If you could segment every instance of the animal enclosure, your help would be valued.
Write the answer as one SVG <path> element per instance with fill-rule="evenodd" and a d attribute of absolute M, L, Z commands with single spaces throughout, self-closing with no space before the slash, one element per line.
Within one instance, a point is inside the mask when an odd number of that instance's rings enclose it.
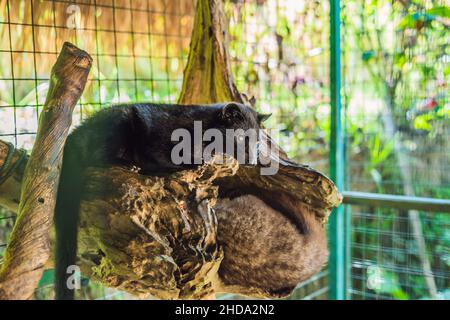
<path fill-rule="evenodd" d="M 330 222 L 330 265 L 298 287 L 288 299 L 418 299 L 450 297 L 450 212 L 448 200 L 432 211 L 411 206 L 415 197 L 450 199 L 450 177 L 449 36 L 450 16 L 446 0 L 400 1 L 345 1 L 229 0 L 224 3 L 229 29 L 229 48 L 233 75 L 239 90 L 256 98 L 258 111 L 274 114 L 266 126 L 279 132 L 278 141 L 292 159 L 328 173 L 337 183 L 340 190 L 408 196 L 410 201 L 404 198 L 382 205 L 384 200 L 346 203 L 337 210 Z M 93 66 L 83 95 L 74 113 L 74 126 L 100 109 L 119 102 L 176 102 L 181 89 L 195 13 L 195 0 L 106 0 L 72 1 L 0 0 L 0 138 L 26 150 L 33 146 L 39 117 L 48 89 L 50 70 L 64 41 L 70 41 L 93 56 Z M 79 299 L 121 299 L 129 296 L 83 279 Z M 0 207 L 0 255 L 4 251 L 16 216 Z M 38 299 L 48 299 L 52 293 L 52 271 L 47 271 L 34 295 Z M 342 119 L 333 116 L 333 110 L 342 115 Z M 235 298 L 231 294 L 219 298 Z"/>

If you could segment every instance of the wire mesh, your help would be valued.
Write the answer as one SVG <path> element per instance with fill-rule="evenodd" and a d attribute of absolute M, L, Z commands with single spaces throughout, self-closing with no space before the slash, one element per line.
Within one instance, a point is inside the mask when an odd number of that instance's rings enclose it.
<path fill-rule="evenodd" d="M 359 207 L 352 207 L 351 279 L 348 294 L 353 299 L 449 299 L 450 275 L 449 261 L 450 253 L 450 239 L 446 233 L 450 226 L 450 215 L 443 213 L 437 213 L 421 212 L 419 219 L 424 233 L 418 234 L 413 226 L 412 221 L 415 217 L 410 213 L 393 209 L 378 209 Z M 425 247 L 420 247 L 423 240 Z"/>
<path fill-rule="evenodd" d="M 230 18 L 230 52 L 233 63 L 233 74 L 239 89 L 250 96 L 254 95 L 257 99 L 258 107 L 263 112 L 273 114 L 267 123 L 268 128 L 273 130 L 279 141 L 290 157 L 302 163 L 307 163 L 323 171 L 328 171 L 328 139 L 327 135 L 329 122 L 329 1 L 301 1 L 274 0 L 270 1 L 227 1 L 227 14 Z"/>
<path fill-rule="evenodd" d="M 12 142 L 18 147 L 31 150 L 37 128 L 37 121 L 47 93 L 50 70 L 64 41 L 70 41 L 91 54 L 94 64 L 83 95 L 74 112 L 74 126 L 99 109 L 120 102 L 175 102 L 180 91 L 183 71 L 187 58 L 194 15 L 195 0 L 100 0 L 78 1 L 48 0 L 0 0 L 0 139 Z M 251 1 L 225 1 L 226 12 L 230 20 L 230 50 L 233 71 L 239 89 L 257 98 L 259 110 L 275 114 L 268 127 L 281 123 L 280 143 L 287 148 L 290 155 L 303 163 L 309 163 L 326 170 L 327 146 L 325 131 L 327 125 L 328 83 L 328 2 L 294 2 L 285 0 Z M 291 298 L 325 298 L 327 290 L 327 272 L 323 271 L 313 279 L 301 284 Z M 117 299 L 130 297 L 83 280 L 78 299 Z M 14 223 L 14 215 L 0 210 L 0 254 L 5 249 L 8 235 Z M 46 299 L 52 296 L 51 274 L 49 280 L 43 281 L 34 298 Z"/>
<path fill-rule="evenodd" d="M 343 1 L 343 44 L 343 100 L 345 108 L 346 143 L 346 190 L 431 197 L 448 199 L 450 195 L 450 146 L 448 137 L 450 132 L 448 57 L 449 32 L 442 14 L 449 2 L 443 1 Z M 349 297 L 353 299 L 406 299 L 449 298 L 449 270 L 450 238 L 448 232 L 450 215 L 430 212 L 404 211 L 391 209 L 345 206 L 351 217 L 350 264 Z"/>
<path fill-rule="evenodd" d="M 448 30 L 437 9 L 443 10 L 448 2 L 440 0 L 415 2 L 405 5 L 400 1 L 372 1 L 343 2 L 347 11 L 355 13 L 343 17 L 343 61 L 344 99 L 346 110 L 347 150 L 347 189 L 392 194 L 403 194 L 429 197 L 450 198 L 450 148 L 448 136 L 450 132 L 448 77 Z"/>
<path fill-rule="evenodd" d="M 43 105 L 47 89 L 50 69 L 64 41 L 70 41 L 87 50 L 94 57 L 94 67 L 82 98 L 76 111 L 75 126 L 83 117 L 83 113 L 89 114 L 102 107 L 112 103 L 148 100 L 157 101 L 174 102 L 181 85 L 183 70 L 189 43 L 192 20 L 192 5 L 186 7 L 187 1 L 97 1 L 80 2 L 66 1 L 9 1 L 2 1 L 2 13 L 0 20 L 2 38 L 0 50 L 0 58 L 4 65 L 0 72 L 1 85 L 4 89 L 0 95 L 1 117 L 5 120 L 0 130 L 1 137 L 27 149 L 31 147 L 37 127 L 38 114 Z"/>

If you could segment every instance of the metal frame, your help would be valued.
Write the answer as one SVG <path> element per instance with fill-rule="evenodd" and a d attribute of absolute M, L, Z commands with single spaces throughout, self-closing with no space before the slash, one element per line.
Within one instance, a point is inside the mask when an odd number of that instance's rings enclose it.
<path fill-rule="evenodd" d="M 330 177 L 335 183 L 338 189 L 342 190 L 344 186 L 344 148 L 341 100 L 341 61 L 340 32 L 340 0 L 330 0 L 330 97 L 331 103 L 330 122 Z M 347 216 L 343 206 L 336 208 L 330 217 L 329 224 L 329 245 L 330 249 L 329 264 L 329 299 L 342 300 L 346 298 L 346 280 L 347 276 L 346 267 L 347 253 L 346 236 Z"/>
<path fill-rule="evenodd" d="M 344 191 L 343 193 L 344 197 L 343 204 L 360 205 L 378 207 L 385 207 L 408 210 L 415 210 L 431 212 L 443 212 L 450 213 L 450 200 L 421 197 L 415 197 L 395 195 L 381 194 L 370 193 L 350 191 Z"/>

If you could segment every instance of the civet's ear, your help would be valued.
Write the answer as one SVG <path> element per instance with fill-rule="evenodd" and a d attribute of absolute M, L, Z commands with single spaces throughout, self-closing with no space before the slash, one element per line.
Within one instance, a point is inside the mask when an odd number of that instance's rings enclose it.
<path fill-rule="evenodd" d="M 238 103 L 230 102 L 225 105 L 222 109 L 222 117 L 224 120 L 231 121 L 239 120 L 244 118 L 244 115 L 242 110 Z"/>
<path fill-rule="evenodd" d="M 258 113 L 258 115 L 257 115 L 259 123 L 261 123 L 265 121 L 271 117 L 273 115 L 271 114 L 264 114 Z"/>

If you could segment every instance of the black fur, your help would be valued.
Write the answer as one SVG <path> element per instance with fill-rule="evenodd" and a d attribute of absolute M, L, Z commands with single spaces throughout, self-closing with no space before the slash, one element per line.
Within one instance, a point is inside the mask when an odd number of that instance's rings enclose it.
<path fill-rule="evenodd" d="M 86 167 L 105 167 L 113 165 L 135 166 L 141 168 L 142 173 L 158 175 L 189 168 L 189 165 L 177 165 L 173 164 L 170 157 L 172 148 L 175 143 L 170 141 L 172 133 L 175 129 L 184 128 L 193 133 L 194 121 L 202 121 L 204 131 L 210 128 L 224 129 L 258 129 L 262 118 L 252 109 L 243 105 L 235 103 L 224 104 L 183 106 L 179 105 L 151 104 L 119 105 L 100 111 L 77 128 L 69 136 L 65 145 L 62 169 L 55 214 L 56 240 L 56 270 L 55 274 L 56 290 L 56 298 L 62 300 L 74 299 L 74 290 L 69 290 L 66 285 L 69 276 L 66 272 L 68 266 L 76 264 L 77 232 L 81 194 L 84 183 L 84 172 Z"/>

